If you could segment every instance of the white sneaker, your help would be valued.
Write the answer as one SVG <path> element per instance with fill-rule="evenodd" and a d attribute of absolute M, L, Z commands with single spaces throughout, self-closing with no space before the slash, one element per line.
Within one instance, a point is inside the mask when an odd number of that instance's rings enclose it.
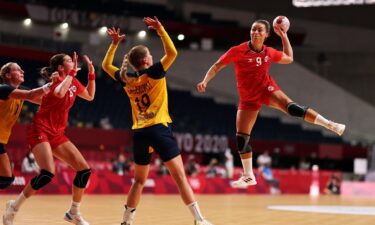
<path fill-rule="evenodd" d="M 247 188 L 248 186 L 252 186 L 257 184 L 256 180 L 254 175 L 250 176 L 246 175 L 242 175 L 238 180 L 234 181 L 233 180 L 230 184 L 232 188 Z"/>
<path fill-rule="evenodd" d="M 132 222 L 123 222 L 119 225 L 132 225 Z"/>
<path fill-rule="evenodd" d="M 6 209 L 4 214 L 3 215 L 3 225 L 13 225 L 13 220 L 14 222 L 15 215 L 17 212 L 17 211 L 13 206 L 13 205 L 15 201 L 13 200 L 11 200 L 6 203 Z"/>
<path fill-rule="evenodd" d="M 133 224 L 133 220 L 135 216 L 136 212 L 136 209 L 132 209 L 130 210 L 126 205 L 125 208 L 123 215 L 123 223 L 122 221 L 121 225 L 131 225 Z"/>
<path fill-rule="evenodd" d="M 203 221 L 199 221 L 195 220 L 194 223 L 194 225 L 214 225 L 208 221 L 204 219 Z"/>
<path fill-rule="evenodd" d="M 66 220 L 68 222 L 72 223 L 76 225 L 89 225 L 89 223 L 83 219 L 83 217 L 79 214 L 72 214 L 68 211 L 67 211 L 64 216 L 64 220 Z"/>
<path fill-rule="evenodd" d="M 328 130 L 329 129 L 340 136 L 344 133 L 346 126 L 344 124 L 336 123 L 332 121 L 331 120 L 328 126 Z"/>

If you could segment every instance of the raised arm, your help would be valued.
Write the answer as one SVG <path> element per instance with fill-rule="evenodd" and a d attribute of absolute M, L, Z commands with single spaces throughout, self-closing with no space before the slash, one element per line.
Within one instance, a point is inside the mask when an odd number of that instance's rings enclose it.
<path fill-rule="evenodd" d="M 283 54 L 281 60 L 276 63 L 280 64 L 289 64 L 293 62 L 293 50 L 286 32 L 281 28 L 279 27 L 274 27 L 275 31 L 276 34 L 281 37 L 283 48 Z"/>
<path fill-rule="evenodd" d="M 68 90 L 71 84 L 74 77 L 77 73 L 77 66 L 78 56 L 75 51 L 73 55 L 73 68 L 68 74 L 62 82 L 55 88 L 54 93 L 58 98 L 63 98 Z"/>
<path fill-rule="evenodd" d="M 114 56 L 117 49 L 118 45 L 121 41 L 125 39 L 125 35 L 120 35 L 120 29 L 110 28 L 109 28 L 107 32 L 108 36 L 110 36 L 112 40 L 112 42 L 103 60 L 102 65 L 103 70 L 110 76 L 114 79 L 116 80 L 115 76 L 115 72 L 119 70 L 120 69 L 112 64 L 113 62 Z"/>
<path fill-rule="evenodd" d="M 144 20 L 145 24 L 147 25 L 149 29 L 153 29 L 156 30 L 162 41 L 164 47 L 165 55 L 162 57 L 161 62 L 165 71 L 169 69 L 169 68 L 172 64 L 177 56 L 177 51 L 172 41 L 157 17 L 152 18 L 148 17 L 145 17 Z"/>
<path fill-rule="evenodd" d="M 200 92 L 205 92 L 205 90 L 209 81 L 215 77 L 217 73 L 225 67 L 228 65 L 224 64 L 222 64 L 219 59 L 218 61 L 213 64 L 207 72 L 204 78 L 201 82 L 197 84 L 197 90 Z"/>
<path fill-rule="evenodd" d="M 88 101 L 92 101 L 94 99 L 95 95 L 96 88 L 95 75 L 95 69 L 92 62 L 88 57 L 87 55 L 84 55 L 84 58 L 88 66 L 88 83 L 86 87 L 83 92 L 79 94 L 79 98 L 80 97 Z"/>

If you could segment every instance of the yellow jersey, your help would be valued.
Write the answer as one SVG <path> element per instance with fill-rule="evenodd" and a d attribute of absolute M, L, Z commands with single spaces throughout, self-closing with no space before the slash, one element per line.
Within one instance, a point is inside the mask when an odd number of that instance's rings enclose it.
<path fill-rule="evenodd" d="M 11 133 L 12 128 L 16 122 L 19 116 L 24 101 L 19 99 L 9 99 L 8 97 L 9 95 L 15 88 L 10 85 L 6 84 L 0 84 L 0 143 L 3 144 L 7 144 Z"/>
<path fill-rule="evenodd" d="M 165 30 L 162 27 L 157 30 L 158 35 L 160 36 L 164 46 L 165 54 L 161 60 L 145 70 L 138 71 L 135 73 L 128 73 L 127 75 L 132 78 L 131 81 L 125 83 L 120 77 L 120 69 L 112 65 L 112 62 L 118 45 L 111 45 L 102 63 L 104 70 L 114 79 L 120 83 L 127 94 L 131 103 L 133 124 L 132 129 L 138 129 L 147 127 L 158 124 L 162 124 L 166 125 L 172 122 L 168 110 L 168 100 L 166 80 L 165 75 L 166 71 L 170 66 L 178 54 L 173 43 Z"/>

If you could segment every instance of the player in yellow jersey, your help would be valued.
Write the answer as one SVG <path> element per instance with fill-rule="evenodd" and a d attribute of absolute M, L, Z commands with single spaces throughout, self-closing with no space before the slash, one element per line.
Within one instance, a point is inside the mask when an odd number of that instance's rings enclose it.
<path fill-rule="evenodd" d="M 0 72 L 0 189 L 4 189 L 10 186 L 14 180 L 9 158 L 4 147 L 8 142 L 11 132 L 13 126 L 17 120 L 25 99 L 26 100 L 39 104 L 42 96 L 49 92 L 50 83 L 38 88 L 30 90 L 26 90 L 24 87 L 20 86 L 24 81 L 24 72 L 18 64 L 13 62 L 9 62 L 2 66 Z"/>
<path fill-rule="evenodd" d="M 185 174 L 180 152 L 168 124 L 172 122 L 168 112 L 168 105 L 167 90 L 165 74 L 177 56 L 177 51 L 169 36 L 157 18 L 145 17 L 144 22 L 149 28 L 156 30 L 162 41 L 165 50 L 165 54 L 160 61 L 153 63 L 153 59 L 148 48 L 141 45 L 133 47 L 125 56 L 122 65 L 120 69 L 112 65 L 114 55 L 119 43 L 125 39 L 125 35 L 120 35 L 120 30 L 113 28 L 108 30 L 108 35 L 112 38 L 112 42 L 102 64 L 103 69 L 115 80 L 122 85 L 130 100 L 132 111 L 134 138 L 134 146 L 133 150 L 135 163 L 135 180 L 129 192 L 121 225 L 131 225 L 141 196 L 142 191 L 148 175 L 151 156 L 154 150 L 164 162 L 177 185 L 184 203 L 188 206 L 194 217 L 196 225 L 211 225 L 211 223 L 204 219 L 201 213 Z M 127 71 L 128 63 L 135 70 L 134 74 Z"/>

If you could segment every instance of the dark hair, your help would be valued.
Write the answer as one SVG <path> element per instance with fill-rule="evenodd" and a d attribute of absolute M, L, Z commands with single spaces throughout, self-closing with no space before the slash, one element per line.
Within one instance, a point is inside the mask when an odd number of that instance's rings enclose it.
<path fill-rule="evenodd" d="M 52 73 L 58 70 L 58 66 L 61 65 L 63 66 L 64 64 L 64 57 L 67 55 L 63 53 L 59 53 L 61 54 L 57 54 L 51 57 L 50 62 L 50 63 L 49 67 L 43 67 L 40 71 L 41 76 L 45 79 L 45 80 L 50 81 L 50 77 Z"/>
<path fill-rule="evenodd" d="M 270 33 L 270 27 L 271 29 L 270 24 L 267 20 L 260 19 L 255 21 L 254 20 L 253 24 L 256 23 L 260 23 L 264 25 L 265 25 L 266 31 L 268 33 Z"/>
<path fill-rule="evenodd" d="M 139 45 L 132 48 L 127 55 L 128 55 L 128 59 L 131 65 L 136 68 L 140 67 L 142 64 L 141 59 L 143 59 L 147 54 L 147 47 L 142 45 Z"/>
<path fill-rule="evenodd" d="M 11 67 L 13 64 L 17 64 L 14 62 L 9 62 L 5 64 L 1 67 L 0 72 L 0 84 L 1 84 L 5 82 L 5 74 L 9 73 L 11 69 Z"/>

